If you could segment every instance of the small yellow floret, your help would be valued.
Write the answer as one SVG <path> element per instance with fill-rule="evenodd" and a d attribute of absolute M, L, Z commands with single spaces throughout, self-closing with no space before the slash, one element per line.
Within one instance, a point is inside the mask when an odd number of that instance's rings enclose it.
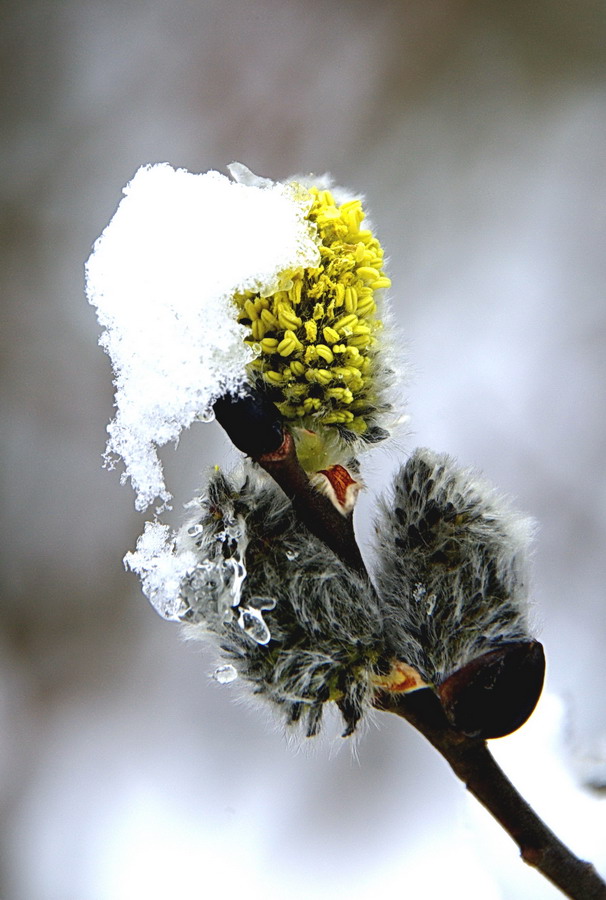
<path fill-rule="evenodd" d="M 327 363 L 332 363 L 334 360 L 334 355 L 332 351 L 325 345 L 320 344 L 316 346 L 316 352 L 319 357 L 323 359 Z"/>
<path fill-rule="evenodd" d="M 317 327 L 317 323 L 313 318 L 305 322 L 305 328 L 306 336 L 307 340 L 311 341 L 315 341 L 317 337 L 318 328 Z"/>
<path fill-rule="evenodd" d="M 270 370 L 266 370 L 263 374 L 266 381 L 272 384 L 278 385 L 282 384 L 283 379 L 281 373 L 274 371 Z"/>
<path fill-rule="evenodd" d="M 357 275 L 364 280 L 369 282 L 373 282 L 379 279 L 380 275 L 379 271 L 373 267 L 367 266 L 360 266 L 357 270 Z"/>
<path fill-rule="evenodd" d="M 290 369 L 293 375 L 298 376 L 304 375 L 305 370 L 305 365 L 301 361 L 297 360 L 293 360 L 290 364 Z"/>
<path fill-rule="evenodd" d="M 330 326 L 325 326 L 323 329 L 323 336 L 327 343 L 332 344 L 339 341 L 339 332 Z"/>

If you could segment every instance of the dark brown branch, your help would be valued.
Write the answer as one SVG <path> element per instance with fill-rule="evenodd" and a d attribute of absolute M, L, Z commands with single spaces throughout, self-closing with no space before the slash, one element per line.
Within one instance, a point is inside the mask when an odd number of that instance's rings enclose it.
<path fill-rule="evenodd" d="M 538 870 L 567 896 L 575 900 L 606 900 L 606 885 L 591 864 L 577 858 L 556 836 L 536 814 L 511 783 L 493 758 L 484 741 L 464 736 L 450 728 L 437 696 L 430 688 L 402 695 L 382 694 L 377 701 L 378 708 L 391 712 L 405 719 L 424 735 L 445 759 L 467 788 L 494 817 L 517 844 L 524 861 Z"/>
<path fill-rule="evenodd" d="M 330 547 L 337 556 L 358 572 L 366 573 L 365 567 L 354 535 L 352 514 L 345 515 L 340 512 L 328 497 L 319 492 L 311 483 L 309 477 L 298 461 L 293 438 L 289 433 L 285 432 L 282 444 L 275 452 L 262 455 L 256 460 L 277 482 L 291 500 L 295 511 L 300 521 L 314 534 Z"/>
<path fill-rule="evenodd" d="M 352 514 L 341 513 L 331 501 L 314 487 L 298 459 L 293 438 L 284 426 L 278 410 L 266 395 L 252 387 L 248 387 L 240 395 L 226 395 L 214 404 L 216 418 L 236 446 L 258 463 L 270 474 L 291 500 L 295 511 L 303 524 L 332 549 L 335 554 L 360 574 L 366 572 L 353 530 Z"/>
<path fill-rule="evenodd" d="M 381 694 L 377 707 L 400 715 L 421 732 L 447 761 L 466 787 L 495 818 L 518 845 L 525 862 L 534 867 L 572 900 L 606 900 L 606 886 L 592 865 L 576 857 L 541 820 L 512 785 L 494 759 L 483 740 L 468 737 L 451 728 L 437 695 L 429 688 L 406 694 Z M 357 545 L 351 521 L 340 514 L 329 501 L 315 490 L 298 462 L 292 438 L 288 434 L 277 453 L 266 455 L 258 460 L 292 499 L 294 507 L 301 521 L 354 569 L 365 571 Z"/>
<path fill-rule="evenodd" d="M 483 740 L 467 736 L 451 728 L 438 697 L 430 687 L 408 693 L 381 693 L 376 700 L 377 708 L 393 713 L 405 719 L 426 737 L 445 759 L 467 788 L 494 817 L 518 845 L 523 859 L 540 872 L 572 900 L 606 900 L 606 886 L 592 865 L 577 858 L 538 817 L 509 781 L 492 756 Z M 355 537 L 351 515 L 344 515 L 323 495 L 314 488 L 298 460 L 293 439 L 284 426 L 276 408 L 263 394 L 251 388 L 244 396 L 223 398 L 214 405 L 217 418 L 235 444 L 264 468 L 288 495 L 301 522 L 353 569 L 362 573 L 366 572 Z"/>

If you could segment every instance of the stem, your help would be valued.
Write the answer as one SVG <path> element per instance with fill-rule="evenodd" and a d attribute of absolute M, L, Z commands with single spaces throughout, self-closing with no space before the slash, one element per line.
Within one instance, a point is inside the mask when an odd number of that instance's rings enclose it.
<path fill-rule="evenodd" d="M 429 688 L 402 695 L 382 694 L 377 701 L 378 708 L 391 712 L 405 719 L 424 735 L 448 762 L 458 778 L 462 780 L 466 787 L 493 816 L 516 843 L 525 862 L 534 867 L 572 900 L 606 900 L 606 884 L 599 876 L 592 864 L 579 859 L 565 846 L 537 815 L 514 787 L 492 756 L 484 741 L 464 736 L 450 728 L 437 697 Z"/>
<path fill-rule="evenodd" d="M 541 873 L 572 900 L 606 900 L 606 886 L 592 865 L 577 858 L 538 817 L 509 781 L 490 753 L 484 740 L 467 736 L 451 728 L 437 695 L 429 687 L 405 693 L 377 693 L 375 707 L 401 716 L 422 733 L 446 760 L 468 789 L 495 818 L 518 845 L 523 859 Z M 260 391 L 250 388 L 238 396 L 226 396 L 215 404 L 216 417 L 237 447 L 250 456 L 269 473 L 289 497 L 301 522 L 353 569 L 368 576 L 355 537 L 351 515 L 344 515 L 324 496 L 314 488 L 298 460 L 294 440 L 284 426 L 276 408 Z"/>
<path fill-rule="evenodd" d="M 311 483 L 309 477 L 298 461 L 294 441 L 289 433 L 285 432 L 282 444 L 275 452 L 262 455 L 256 460 L 277 482 L 291 500 L 295 511 L 300 521 L 316 536 L 329 546 L 338 557 L 359 573 L 367 574 L 355 537 L 352 514 L 343 515 L 327 497 L 320 493 Z"/>
<path fill-rule="evenodd" d="M 351 568 L 362 574 L 367 574 L 354 534 L 352 514 L 342 514 L 331 501 L 314 487 L 298 459 L 293 438 L 286 428 L 276 407 L 263 393 L 252 387 L 248 387 L 238 395 L 225 395 L 214 404 L 214 410 L 218 421 L 227 433 L 234 445 L 253 459 L 267 471 L 290 499 L 301 522 Z"/>

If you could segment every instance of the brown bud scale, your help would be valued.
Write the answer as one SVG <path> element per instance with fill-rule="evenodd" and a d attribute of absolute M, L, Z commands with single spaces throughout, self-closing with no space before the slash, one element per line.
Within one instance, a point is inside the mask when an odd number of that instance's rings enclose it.
<path fill-rule="evenodd" d="M 526 722 L 536 706 L 542 690 L 545 671 L 545 659 L 542 645 L 537 641 L 521 641 L 504 644 L 476 658 L 447 677 L 437 688 L 445 712 L 452 726 L 464 734 L 485 739 L 502 737 L 513 732 Z"/>

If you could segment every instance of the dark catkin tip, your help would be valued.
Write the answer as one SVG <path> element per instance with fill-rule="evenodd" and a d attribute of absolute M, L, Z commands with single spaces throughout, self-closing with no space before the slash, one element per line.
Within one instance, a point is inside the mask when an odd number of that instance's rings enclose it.
<path fill-rule="evenodd" d="M 236 447 L 249 456 L 256 459 L 267 453 L 275 452 L 280 446 L 284 437 L 282 419 L 275 405 L 265 393 L 248 386 L 241 394 L 227 394 L 217 400 L 213 407 L 217 421 L 225 430 Z"/>

